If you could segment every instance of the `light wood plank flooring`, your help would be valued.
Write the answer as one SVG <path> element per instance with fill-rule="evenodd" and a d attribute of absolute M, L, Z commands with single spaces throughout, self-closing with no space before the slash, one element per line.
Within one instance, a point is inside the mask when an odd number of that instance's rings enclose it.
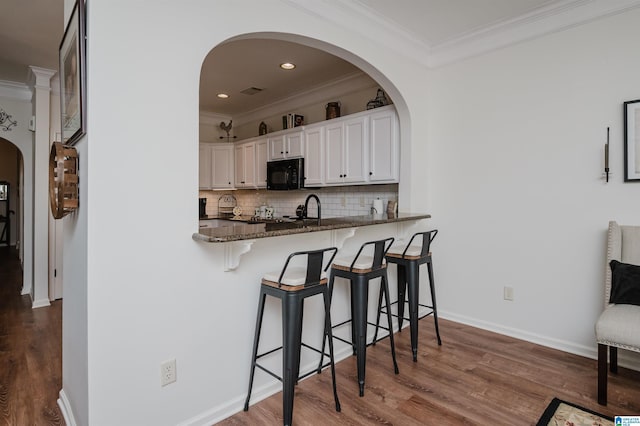
<path fill-rule="evenodd" d="M 337 363 L 338 392 L 342 408 L 341 414 L 336 412 L 333 404 L 330 370 L 326 369 L 319 375 L 314 375 L 298 384 L 294 401 L 294 425 L 492 425 L 535 425 L 549 402 L 556 397 L 608 415 L 640 415 L 640 373 L 623 368 L 609 379 L 609 403 L 607 407 L 599 406 L 596 400 L 596 361 L 446 320 L 439 320 L 443 346 L 437 347 L 432 317 L 420 321 L 418 362 L 412 362 L 409 329 L 396 334 L 396 350 L 400 374 L 393 375 L 388 339 L 368 348 L 365 397 L 358 397 L 355 356 Z M 282 424 L 282 399 L 278 393 L 223 421 L 222 425 Z"/>

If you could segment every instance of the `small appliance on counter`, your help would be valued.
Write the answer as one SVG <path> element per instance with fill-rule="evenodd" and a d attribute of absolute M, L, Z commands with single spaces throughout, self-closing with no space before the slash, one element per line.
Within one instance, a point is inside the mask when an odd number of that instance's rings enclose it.
<path fill-rule="evenodd" d="M 207 199 L 205 198 L 199 198 L 199 218 L 203 218 L 206 217 L 206 207 Z"/>

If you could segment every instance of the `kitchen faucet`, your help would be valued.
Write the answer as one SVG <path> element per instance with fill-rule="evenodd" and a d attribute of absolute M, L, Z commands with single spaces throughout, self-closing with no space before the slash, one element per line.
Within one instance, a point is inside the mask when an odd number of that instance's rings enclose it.
<path fill-rule="evenodd" d="M 305 218 L 309 218 L 308 215 L 308 204 L 310 199 L 313 198 L 316 200 L 317 204 L 317 225 L 320 226 L 321 220 L 321 203 L 317 195 L 313 194 L 311 194 L 306 197 L 304 208 L 304 212 Z"/>

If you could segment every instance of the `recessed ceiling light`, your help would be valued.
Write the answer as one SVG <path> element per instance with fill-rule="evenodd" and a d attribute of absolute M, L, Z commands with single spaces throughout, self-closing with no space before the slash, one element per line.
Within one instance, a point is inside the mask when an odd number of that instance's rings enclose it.
<path fill-rule="evenodd" d="M 292 63 L 287 62 L 285 63 L 280 64 L 280 67 L 285 70 L 291 70 L 295 68 L 296 66 L 296 65 Z"/>
<path fill-rule="evenodd" d="M 223 99 L 229 98 L 229 95 L 224 93 L 220 93 L 216 95 L 218 96 L 216 97 Z"/>

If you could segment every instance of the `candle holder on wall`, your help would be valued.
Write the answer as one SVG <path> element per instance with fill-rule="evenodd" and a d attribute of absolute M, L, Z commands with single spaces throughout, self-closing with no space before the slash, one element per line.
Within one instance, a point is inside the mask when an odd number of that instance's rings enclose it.
<path fill-rule="evenodd" d="M 609 178 L 612 173 L 610 172 L 609 161 L 609 143 L 610 129 L 611 128 L 607 127 L 607 137 L 606 142 L 604 146 L 604 172 L 602 176 L 605 180 L 605 182 L 609 183 Z"/>

